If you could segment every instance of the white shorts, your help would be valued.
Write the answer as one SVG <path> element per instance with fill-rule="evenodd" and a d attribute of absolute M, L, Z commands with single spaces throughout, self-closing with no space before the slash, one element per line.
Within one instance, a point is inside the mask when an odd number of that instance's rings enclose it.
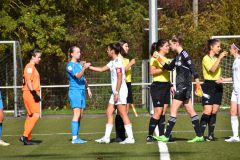
<path fill-rule="evenodd" d="M 240 104 L 240 93 L 233 91 L 232 90 L 231 101 L 236 102 L 238 103 L 236 104 Z"/>
<path fill-rule="evenodd" d="M 122 105 L 127 104 L 127 98 L 128 97 L 124 96 L 119 95 L 118 97 L 118 101 L 116 102 L 114 102 L 114 94 L 112 94 L 109 101 L 110 104 L 117 105 L 124 104 Z"/>

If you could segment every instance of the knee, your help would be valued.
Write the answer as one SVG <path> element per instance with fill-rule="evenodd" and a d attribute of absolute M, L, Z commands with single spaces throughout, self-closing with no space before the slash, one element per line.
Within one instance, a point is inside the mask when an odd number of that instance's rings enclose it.
<path fill-rule="evenodd" d="M 217 114 L 218 110 L 219 109 L 213 109 L 212 112 L 212 114 Z"/>
<path fill-rule="evenodd" d="M 209 115 L 211 115 L 213 111 L 212 109 L 206 109 L 205 107 L 204 112 L 204 114 Z"/>
<path fill-rule="evenodd" d="M 107 111 L 106 114 L 107 117 L 112 117 L 113 116 L 112 113 L 111 113 Z"/>
<path fill-rule="evenodd" d="M 232 116 L 236 116 L 239 115 L 239 113 L 238 115 L 236 111 L 231 109 L 230 112 L 231 117 Z"/>
<path fill-rule="evenodd" d="M 4 121 L 4 117 L 1 117 L 0 119 L 0 123 L 2 123 Z"/>
<path fill-rule="evenodd" d="M 40 118 L 40 114 L 39 113 L 35 113 L 31 116 L 37 117 L 35 118 Z"/>
<path fill-rule="evenodd" d="M 161 113 L 159 112 L 154 112 L 153 117 L 153 118 L 158 120 L 159 118 L 160 120 Z"/>

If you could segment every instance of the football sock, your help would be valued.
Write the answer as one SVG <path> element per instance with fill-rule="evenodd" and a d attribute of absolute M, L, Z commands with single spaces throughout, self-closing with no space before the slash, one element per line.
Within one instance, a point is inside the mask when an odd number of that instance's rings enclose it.
<path fill-rule="evenodd" d="M 105 134 L 105 138 L 110 138 L 111 133 L 112 131 L 113 125 L 111 124 L 106 124 Z"/>
<path fill-rule="evenodd" d="M 73 140 L 77 139 L 78 135 L 78 121 L 73 121 L 71 122 L 72 136 L 72 140 Z"/>
<path fill-rule="evenodd" d="M 0 123 L 0 139 L 1 141 L 2 131 L 2 123 Z"/>
<path fill-rule="evenodd" d="M 26 119 L 25 123 L 23 136 L 25 137 L 29 137 L 28 136 L 32 131 L 35 125 L 39 118 L 40 117 L 33 116 L 31 117 Z"/>
<path fill-rule="evenodd" d="M 133 137 L 132 124 L 127 124 L 129 125 L 124 125 L 128 138 L 131 139 L 135 137 Z"/>
<path fill-rule="evenodd" d="M 214 131 L 216 123 L 216 114 L 212 114 L 210 117 L 210 118 L 208 126 L 208 134 L 209 136 L 213 136 L 214 135 Z"/>
<path fill-rule="evenodd" d="M 210 118 L 210 115 L 204 114 L 204 112 L 201 118 L 200 125 L 202 134 L 204 135 L 205 130 Z"/>
<path fill-rule="evenodd" d="M 174 117 L 170 116 L 168 122 L 165 134 L 164 135 L 168 138 L 169 138 L 173 128 L 175 124 L 177 119 L 175 118 L 177 117 Z"/>
<path fill-rule="evenodd" d="M 200 127 L 198 115 L 196 115 L 192 117 L 192 124 L 194 128 L 195 132 L 198 137 L 201 137 L 202 135 L 201 128 Z"/>
<path fill-rule="evenodd" d="M 156 125 L 157 125 L 159 120 L 155 119 L 152 117 L 150 118 L 149 127 L 149 131 L 148 135 L 151 135 L 152 136 L 156 127 Z"/>
<path fill-rule="evenodd" d="M 161 115 L 160 119 L 158 123 L 159 132 L 159 136 L 164 135 L 165 123 L 165 115 Z"/>
<path fill-rule="evenodd" d="M 238 117 L 236 116 L 231 116 L 231 123 L 233 135 L 234 137 L 238 137 L 238 132 L 239 124 Z"/>

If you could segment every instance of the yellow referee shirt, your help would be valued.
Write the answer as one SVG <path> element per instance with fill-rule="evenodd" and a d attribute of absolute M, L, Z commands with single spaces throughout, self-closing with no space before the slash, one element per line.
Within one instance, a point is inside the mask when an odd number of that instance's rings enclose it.
<path fill-rule="evenodd" d="M 153 75 L 153 81 L 164 82 L 170 82 L 170 72 L 166 70 L 163 71 L 163 72 L 157 75 Z M 152 57 L 151 56 L 150 62 L 150 66 L 154 66 L 155 67 L 158 69 L 162 69 L 163 67 L 157 60 L 156 58 Z M 169 63 L 170 61 L 169 59 L 163 56 L 161 57 L 165 63 Z"/>
<path fill-rule="evenodd" d="M 125 73 L 126 79 L 125 77 L 126 82 L 131 82 L 132 75 L 132 71 L 131 66 L 128 71 L 125 72 Z M 123 64 L 125 68 L 129 63 L 130 62 L 129 59 L 125 58 L 124 58 L 120 53 L 118 57 L 120 57 L 123 63 Z"/>
<path fill-rule="evenodd" d="M 214 57 L 211 58 L 209 55 L 205 55 L 202 61 L 203 76 L 205 80 L 218 80 L 220 78 L 221 74 L 221 68 L 220 66 L 217 68 L 215 72 L 211 72 L 210 70 L 214 64 L 217 60 L 218 58 L 214 56 Z"/>

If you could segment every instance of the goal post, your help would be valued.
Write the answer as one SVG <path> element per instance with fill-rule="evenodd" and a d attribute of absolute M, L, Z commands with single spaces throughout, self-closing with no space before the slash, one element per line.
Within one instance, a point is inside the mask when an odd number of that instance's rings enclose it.
<path fill-rule="evenodd" d="M 19 102 L 20 100 L 18 94 L 20 94 L 18 91 L 19 88 L 17 87 L 22 80 L 22 76 L 23 70 L 21 52 L 21 47 L 19 42 L 17 41 L 0 41 L 0 45 L 11 45 L 12 47 L 12 55 L 8 54 L 9 53 L 5 54 L 8 56 L 1 56 L 2 60 L 3 59 L 2 63 L 7 63 L 6 64 L 6 67 L 4 71 L 2 70 L 0 71 L 2 75 L 3 72 L 4 73 L 6 74 L 1 77 L 6 77 L 6 80 L 4 79 L 6 81 L 5 86 L 8 85 L 9 85 L 8 80 L 12 83 L 11 86 L 13 86 L 13 99 L 14 115 L 16 118 L 19 114 Z M 11 79 L 7 79 L 7 77 L 6 76 L 11 72 L 12 72 L 9 76 L 11 77 L 12 75 L 12 81 Z M 7 65 L 11 65 L 13 66 L 9 68 L 7 68 Z M 6 87 L 2 86 L 0 89 L 4 89 Z M 2 64 L 1 64 L 1 66 L 5 66 Z M 3 68 L 5 67 L 1 67 Z M 2 83 L 1 85 L 3 85 Z"/>
<path fill-rule="evenodd" d="M 240 41 L 240 35 L 214 35 L 209 38 L 211 39 L 217 39 L 221 40 L 223 44 L 223 48 L 228 50 L 230 47 L 231 43 L 232 43 L 236 42 L 234 40 Z M 232 77 L 232 66 L 234 59 L 231 55 L 229 55 L 224 58 L 223 59 L 221 63 L 222 72 L 222 76 L 225 77 Z M 230 83 L 224 83 L 225 86 L 224 87 L 223 104 L 221 108 L 226 109 L 224 108 L 229 108 L 229 106 L 232 90 L 232 82 L 228 82 Z"/>

